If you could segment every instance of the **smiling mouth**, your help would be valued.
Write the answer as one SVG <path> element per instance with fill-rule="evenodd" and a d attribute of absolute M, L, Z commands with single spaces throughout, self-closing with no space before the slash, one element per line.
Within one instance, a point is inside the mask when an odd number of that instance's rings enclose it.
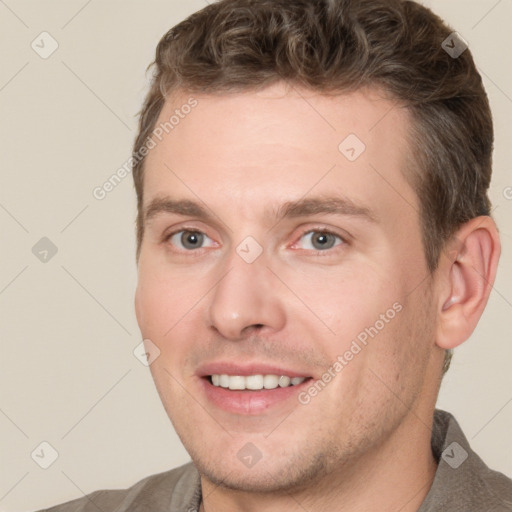
<path fill-rule="evenodd" d="M 246 376 L 222 374 L 215 374 L 207 377 L 207 379 L 213 386 L 235 391 L 255 391 L 270 390 L 280 388 L 292 387 L 301 384 L 311 377 L 290 377 L 285 375 L 263 374 L 248 375 Z"/>

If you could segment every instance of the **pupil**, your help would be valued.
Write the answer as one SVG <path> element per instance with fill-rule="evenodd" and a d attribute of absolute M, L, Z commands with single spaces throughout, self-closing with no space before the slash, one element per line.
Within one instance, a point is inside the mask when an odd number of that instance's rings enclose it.
<path fill-rule="evenodd" d="M 331 235 L 327 233 L 323 233 L 313 236 L 313 243 L 314 245 L 318 245 L 320 249 L 325 249 L 327 245 L 328 246 L 331 247 L 334 241 L 334 237 Z"/>
<path fill-rule="evenodd" d="M 202 239 L 202 234 L 197 232 L 184 232 L 182 235 L 182 243 L 185 248 L 196 248 L 200 243 Z"/>

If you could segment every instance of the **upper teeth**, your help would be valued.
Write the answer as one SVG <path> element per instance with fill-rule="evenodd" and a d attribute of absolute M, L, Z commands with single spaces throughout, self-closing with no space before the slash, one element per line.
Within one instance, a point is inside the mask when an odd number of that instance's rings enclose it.
<path fill-rule="evenodd" d="M 273 375 L 274 374 L 266 375 L 234 376 L 225 374 L 217 375 L 211 375 L 211 381 L 214 386 L 228 388 L 231 390 L 243 390 L 247 389 L 251 390 L 272 389 L 279 387 L 285 387 L 297 385 L 303 382 L 306 379 L 302 377 L 293 377 Z"/>

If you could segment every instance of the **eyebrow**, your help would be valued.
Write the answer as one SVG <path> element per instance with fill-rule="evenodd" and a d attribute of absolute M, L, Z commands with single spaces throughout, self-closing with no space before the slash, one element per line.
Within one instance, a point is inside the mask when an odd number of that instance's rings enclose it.
<path fill-rule="evenodd" d="M 329 214 L 360 217 L 371 222 L 376 222 L 377 220 L 373 212 L 368 208 L 358 204 L 348 198 L 337 196 L 319 196 L 321 197 L 304 198 L 294 201 L 289 201 L 267 212 L 267 216 L 280 221 L 285 218 L 294 218 L 313 215 Z M 175 199 L 168 197 L 157 197 L 152 200 L 144 210 L 144 222 L 148 221 L 160 214 L 166 213 L 197 218 L 203 220 L 211 220 L 215 215 L 209 210 L 197 202 L 187 199 Z"/>
<path fill-rule="evenodd" d="M 214 216 L 198 203 L 187 199 L 176 200 L 168 197 L 157 197 L 150 202 L 144 211 L 144 221 L 148 221 L 162 213 L 176 214 L 184 216 L 196 217 L 202 219 L 208 219 Z"/>
<path fill-rule="evenodd" d="M 327 197 L 319 197 L 305 198 L 295 201 L 286 202 L 278 208 L 274 215 L 275 218 L 280 219 L 288 217 L 292 218 L 311 215 L 326 214 L 330 214 L 362 217 L 376 223 L 376 218 L 372 211 L 368 208 L 358 204 L 346 197 L 334 196 Z"/>

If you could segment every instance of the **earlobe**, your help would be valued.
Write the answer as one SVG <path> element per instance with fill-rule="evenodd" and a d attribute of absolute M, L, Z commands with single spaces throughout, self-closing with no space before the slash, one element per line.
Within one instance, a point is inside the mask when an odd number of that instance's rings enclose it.
<path fill-rule="evenodd" d="M 480 216 L 464 224 L 452 237 L 451 248 L 440 263 L 439 273 L 443 284 L 439 299 L 439 306 L 438 323 L 436 333 L 436 344 L 443 349 L 452 349 L 459 345 L 469 338 L 476 326 L 486 306 L 495 278 L 500 252 L 500 244 L 498 232 L 494 222 L 489 216 Z"/>

